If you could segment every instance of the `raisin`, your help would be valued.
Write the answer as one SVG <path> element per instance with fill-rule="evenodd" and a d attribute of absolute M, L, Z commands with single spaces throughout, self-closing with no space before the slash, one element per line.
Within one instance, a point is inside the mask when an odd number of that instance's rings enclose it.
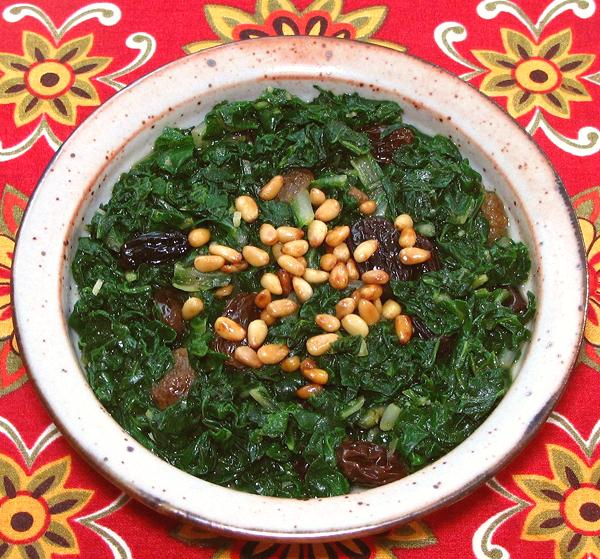
<path fill-rule="evenodd" d="M 179 231 L 174 231 L 170 232 L 151 232 L 138 235 L 127 241 L 121 248 L 119 259 L 120 266 L 127 270 L 137 269 L 141 264 L 147 264 L 158 265 L 174 261 L 186 254 L 191 248 L 187 240 L 187 235 Z"/>
<path fill-rule="evenodd" d="M 260 309 L 255 305 L 254 300 L 257 293 L 239 293 L 229 301 L 221 315 L 233 320 L 246 329 L 251 321 L 258 319 L 260 315 Z M 239 368 L 243 368 L 243 365 L 233 358 L 233 354 L 236 348 L 241 345 L 247 345 L 247 339 L 237 342 L 223 339 L 219 336 L 215 336 L 212 345 L 214 351 L 228 355 L 229 359 L 224 363 L 230 367 Z"/>
<path fill-rule="evenodd" d="M 297 195 L 300 191 L 308 189 L 315 177 L 311 170 L 303 168 L 296 169 L 292 169 L 283 175 L 284 183 L 278 195 L 278 200 L 290 203 Z"/>
<path fill-rule="evenodd" d="M 175 289 L 167 288 L 160 288 L 154 291 L 153 298 L 160 311 L 163 322 L 175 330 L 180 335 L 184 329 L 184 322 L 182 316 L 182 304 L 179 294 Z"/>
<path fill-rule="evenodd" d="M 503 305 L 510 308 L 514 312 L 519 314 L 523 312 L 527 309 L 527 303 L 521 293 L 517 288 L 510 286 L 506 286 L 503 288 L 507 289 L 510 295 L 503 303 Z"/>
<path fill-rule="evenodd" d="M 439 344 L 437 353 L 437 357 L 442 358 L 442 359 L 450 355 L 456 346 L 457 334 L 451 334 L 449 335 L 443 335 L 439 337 Z M 423 340 L 433 340 L 436 336 L 419 317 L 411 316 L 414 332 L 416 336 Z"/>
<path fill-rule="evenodd" d="M 388 450 L 384 447 L 367 441 L 345 441 L 336 451 L 336 457 L 338 465 L 344 475 L 350 482 L 363 486 L 374 487 L 386 484 L 400 479 L 406 476 L 408 472 L 405 465 L 396 454 L 388 454 Z"/>
<path fill-rule="evenodd" d="M 157 384 L 153 387 L 151 395 L 153 400 L 158 408 L 162 410 L 177 402 L 182 397 L 186 396 L 196 375 L 194 370 L 189 363 L 188 353 L 186 348 L 177 348 L 173 353 L 174 365 Z"/>
<path fill-rule="evenodd" d="M 414 134 L 409 128 L 399 128 L 383 138 L 382 134 L 386 128 L 385 126 L 379 126 L 375 125 L 361 130 L 368 135 L 372 146 L 372 153 L 375 159 L 381 163 L 390 163 L 395 152 L 401 147 L 407 145 L 412 144 L 414 140 Z"/>
<path fill-rule="evenodd" d="M 438 249 L 435 241 L 430 238 L 421 235 L 417 232 L 416 237 L 415 247 L 427 250 L 431 252 L 431 258 L 427 261 L 419 265 L 411 266 L 412 275 L 412 279 L 416 279 L 426 272 L 437 271 L 441 269 L 441 263 L 439 258 Z"/>
<path fill-rule="evenodd" d="M 488 239 L 488 243 L 492 243 L 497 239 L 502 237 L 507 234 L 508 221 L 503 204 L 501 200 L 496 193 L 492 192 L 486 191 L 481 208 L 482 213 L 488 222 L 489 226 Z"/>
<path fill-rule="evenodd" d="M 400 262 L 399 253 L 401 248 L 398 243 L 399 233 L 391 222 L 383 217 L 367 217 L 356 222 L 351 228 L 351 233 L 347 240 L 348 247 L 353 252 L 360 243 L 370 239 L 375 239 L 379 241 L 379 247 L 373 256 L 363 263 L 356 263 L 361 274 L 372 269 L 384 269 L 390 276 L 391 280 L 407 280 L 410 276 L 410 270 Z"/>

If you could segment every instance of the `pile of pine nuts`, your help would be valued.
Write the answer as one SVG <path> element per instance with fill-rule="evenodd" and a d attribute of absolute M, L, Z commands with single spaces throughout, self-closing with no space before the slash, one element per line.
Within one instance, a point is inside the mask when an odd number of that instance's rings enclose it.
<path fill-rule="evenodd" d="M 341 329 L 351 336 L 367 337 L 371 326 L 382 320 L 393 320 L 396 334 L 400 344 L 407 344 L 414 334 L 411 318 L 403 313 L 400 304 L 391 298 L 382 304 L 383 286 L 390 281 L 389 273 L 375 268 L 360 275 L 357 265 L 368 261 L 379 249 L 379 240 L 370 239 L 360 243 L 352 253 L 346 243 L 351 231 L 349 225 L 340 225 L 330 228 L 327 224 L 337 218 L 341 211 L 341 204 L 317 188 L 311 188 L 308 198 L 315 209 L 315 218 L 307 227 L 306 236 L 303 229 L 290 226 L 276 227 L 264 222 L 259 229 L 259 240 L 268 250 L 247 244 L 241 251 L 212 242 L 210 229 L 196 228 L 189 232 L 188 241 L 193 248 L 208 246 L 208 254 L 197 255 L 193 266 L 200 272 L 239 273 L 250 266 L 260 268 L 269 265 L 273 259 L 279 267 L 277 273 L 265 272 L 260 279 L 262 290 L 255 297 L 255 304 L 261 311 L 260 318 L 251 322 L 247 329 L 233 320 L 224 316 L 217 318 L 214 325 L 215 334 L 227 340 L 245 343 L 235 349 L 234 356 L 237 361 L 250 368 L 279 364 L 283 371 L 289 373 L 299 370 L 309 383 L 297 390 L 297 397 L 306 399 L 322 391 L 329 379 L 327 371 L 319 368 L 313 358 L 327 353 L 339 338 Z M 336 305 L 334 314 L 317 314 L 315 323 L 324 333 L 308 338 L 305 351 L 311 356 L 302 360 L 298 355 L 289 355 L 288 345 L 266 343 L 269 328 L 280 319 L 298 312 L 300 305 L 313 297 L 315 286 L 328 282 L 334 289 L 343 290 L 358 279 L 363 283 L 348 297 L 342 298 Z M 431 252 L 414 246 L 417 238 L 412 219 L 407 213 L 397 216 L 394 225 L 399 232 L 400 260 L 405 265 L 421 264 L 431 258 Z M 259 206 L 252 197 L 245 195 L 235 199 L 235 211 L 244 222 L 253 224 L 259 217 Z M 284 178 L 279 175 L 272 178 L 258 193 L 262 201 L 274 200 L 284 185 Z M 181 308 L 184 320 L 191 320 L 203 311 L 204 303 L 199 297 L 190 297 Z M 376 212 L 377 204 L 360 191 L 353 189 L 360 204 L 359 209 L 365 216 Z M 305 256 L 309 249 L 324 246 L 325 251 L 320 259 L 319 268 L 309 268 Z M 224 298 L 233 292 L 233 284 L 215 289 L 215 297 Z"/>

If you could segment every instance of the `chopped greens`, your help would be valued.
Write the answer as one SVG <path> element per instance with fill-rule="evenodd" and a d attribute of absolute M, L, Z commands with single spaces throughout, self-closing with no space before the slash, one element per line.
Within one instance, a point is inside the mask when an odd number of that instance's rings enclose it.
<path fill-rule="evenodd" d="M 90 386 L 111 415 L 139 442 L 176 467 L 209 481 L 256 494 L 298 498 L 340 495 L 350 491 L 352 483 L 368 485 L 393 481 L 438 459 L 468 437 L 493 410 L 511 384 L 511 368 L 531 335 L 526 325 L 535 313 L 535 297 L 529 292 L 526 303 L 517 291 L 529 277 L 530 261 L 527 246 L 508 237 L 504 231 L 489 237 L 490 225 L 481 209 L 486 193 L 481 178 L 448 137 L 426 135 L 402 122 L 402 110 L 396 103 L 335 94 L 318 88 L 317 98 L 306 102 L 281 89 L 268 89 L 257 100 L 221 102 L 193 129 L 166 128 L 155 142 L 153 152 L 118 179 L 110 199 L 91 219 L 88 236 L 80 239 L 71 270 L 80 293 L 69 322 L 77 333 Z M 300 189 L 290 200 L 262 200 L 258 193 L 270 179 L 299 168 L 311 172 L 310 188 L 318 188 L 341 204 L 341 213 L 327 224 L 330 228 L 364 221 L 356 191 L 377 203 L 376 217 L 393 223 L 398 214 L 410 214 L 420 241 L 437 264 L 402 268 L 383 290 L 380 300 L 395 299 L 412 321 L 414 334 L 406 345 L 400 343 L 391 319 L 370 324 L 367 337 L 351 336 L 342 328 L 330 351 L 312 358 L 328 375 L 326 386 L 312 397 L 301 401 L 296 392 L 308 382 L 300 371 L 284 372 L 277 364 L 247 369 L 224 353 L 214 329 L 215 320 L 231 310 L 232 301 L 245 301 L 247 315 L 261 313 L 244 294 L 260 293 L 263 273 L 279 271 L 270 247 L 260 242 L 259 225 L 307 227 L 315 218 L 307 188 Z M 122 253 L 136 237 L 148 233 L 180 235 L 199 227 L 210 229 L 211 241 L 238 250 L 250 244 L 270 253 L 268 266 L 199 271 L 193 262 L 209 247 L 178 246 L 179 253 L 163 259 L 163 245 L 154 246 L 155 264 L 146 263 L 138 251 L 133 269 L 122 268 Z M 326 282 L 312 284 L 313 294 L 293 313 L 269 326 L 267 343 L 287 345 L 291 355 L 307 358 L 306 340 L 323 332 L 315 323 L 316 314 L 336 314 L 336 304 L 362 284 L 353 281 L 339 290 Z M 167 308 L 171 301 L 183 302 L 190 296 L 202 298 L 204 310 L 192 319 L 181 320 L 181 309 Z M 244 194 L 258 204 L 259 219 L 246 223 L 236 211 L 235 199 Z M 388 469 L 358 471 L 353 459 L 372 448 Z M 324 244 L 304 254 L 309 267 L 318 269 Z M 177 366 L 186 371 L 185 381 L 169 377 Z M 158 396 L 157 385 L 170 392 Z M 231 293 L 218 291 L 231 284 Z"/>

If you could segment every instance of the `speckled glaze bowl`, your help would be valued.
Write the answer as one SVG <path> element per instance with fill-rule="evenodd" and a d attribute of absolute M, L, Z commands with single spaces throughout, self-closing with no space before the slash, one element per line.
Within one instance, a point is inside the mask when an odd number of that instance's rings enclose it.
<path fill-rule="evenodd" d="M 303 541 L 326 540 L 373 533 L 431 511 L 461 497 L 486 480 L 522 448 L 551 411 L 564 386 L 578 351 L 587 301 L 585 259 L 574 214 L 559 179 L 540 150 L 514 121 L 476 90 L 441 69 L 410 56 L 368 44 L 331 39 L 300 37 L 251 40 L 205 51 L 174 62 L 146 76 L 105 103 L 72 134 L 50 164 L 30 202 L 20 230 L 13 267 L 13 293 L 19 345 L 37 390 L 65 436 L 89 463 L 119 487 L 156 510 L 205 527 L 245 537 Z M 199 123 L 208 109 L 221 100 L 254 98 L 267 86 L 283 87 L 305 98 L 314 97 L 313 83 L 341 92 L 356 91 L 365 96 L 399 101 L 405 110 L 405 119 L 426 132 L 450 135 L 485 180 L 485 184 L 499 192 L 510 211 L 512 235 L 528 243 L 534 260 L 529 286 L 540 298 L 532 340 L 516 372 L 514 383 L 497 408 L 473 435 L 442 459 L 410 476 L 386 486 L 334 498 L 303 500 L 268 498 L 242 493 L 202 481 L 167 464 L 132 439 L 104 410 L 89 387 L 66 321 L 76 297 L 69 266 L 83 226 L 102 202 L 108 200 L 114 180 L 150 150 L 154 139 L 165 126 L 189 126 Z"/>

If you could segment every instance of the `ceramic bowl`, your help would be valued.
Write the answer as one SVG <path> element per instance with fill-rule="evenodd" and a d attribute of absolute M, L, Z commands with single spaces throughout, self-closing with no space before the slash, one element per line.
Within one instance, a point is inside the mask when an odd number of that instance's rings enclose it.
<path fill-rule="evenodd" d="M 251 40 L 205 51 L 180 59 L 150 74 L 108 100 L 75 131 L 52 160 L 30 202 L 20 230 L 13 267 L 13 293 L 19 345 L 37 390 L 68 441 L 99 471 L 118 486 L 152 508 L 208 528 L 246 537 L 301 541 L 334 539 L 376 532 L 421 515 L 462 497 L 491 476 L 521 449 L 545 419 L 561 393 L 578 352 L 587 299 L 586 263 L 577 223 L 564 188 L 546 158 L 526 133 L 498 107 L 475 89 L 441 69 L 411 56 L 368 44 L 332 39 L 300 37 Z M 88 385 L 66 320 L 76 296 L 70 271 L 71 259 L 84 226 L 101 202 L 108 200 L 115 179 L 150 150 L 154 139 L 165 126 L 191 126 L 200 122 L 206 112 L 218 101 L 255 98 L 268 86 L 283 87 L 304 98 L 315 96 L 314 83 L 339 92 L 355 91 L 367 97 L 396 100 L 405 108 L 405 120 L 427 132 L 449 135 L 510 209 L 512 235 L 528 243 L 533 259 L 530 287 L 540 299 L 532 339 L 517 370 L 514 383 L 497 408 L 472 436 L 437 462 L 395 483 L 340 497 L 303 500 L 269 498 L 238 492 L 197 479 L 159 459 L 131 438 L 100 405 Z"/>

